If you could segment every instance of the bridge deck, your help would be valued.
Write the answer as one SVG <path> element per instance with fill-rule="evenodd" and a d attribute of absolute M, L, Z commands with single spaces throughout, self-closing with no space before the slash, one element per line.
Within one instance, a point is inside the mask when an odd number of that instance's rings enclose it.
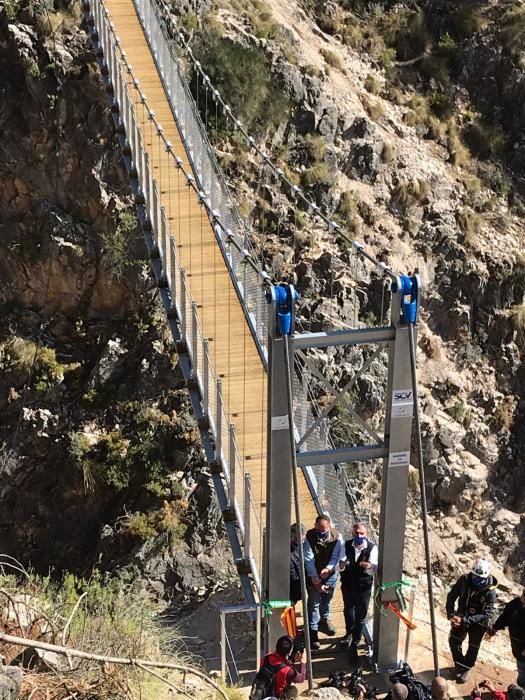
<path fill-rule="evenodd" d="M 238 448 L 245 461 L 245 469 L 251 474 L 253 495 L 261 525 L 264 521 L 264 506 L 266 498 L 266 375 L 211 226 L 205 212 L 193 190 L 187 186 L 184 176 L 169 163 L 169 159 L 142 105 L 138 103 L 136 110 L 153 174 L 157 181 L 161 197 L 182 264 L 186 270 L 192 299 L 197 303 L 203 334 L 209 341 L 210 357 L 217 377 L 222 378 L 224 401 L 231 420 L 235 424 Z M 172 143 L 174 155 L 181 157 L 185 170 L 191 170 L 185 149 L 145 36 L 131 0 L 106 0 L 105 4 L 122 47 L 132 65 L 134 77 L 140 81 L 140 88 L 166 137 Z M 316 512 L 305 481 L 300 477 L 304 523 L 312 524 Z M 251 542 L 261 572 L 261 542 Z"/>

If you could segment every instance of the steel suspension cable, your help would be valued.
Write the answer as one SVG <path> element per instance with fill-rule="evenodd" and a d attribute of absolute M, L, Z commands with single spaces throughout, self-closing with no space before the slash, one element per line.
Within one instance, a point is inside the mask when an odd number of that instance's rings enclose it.
<path fill-rule="evenodd" d="M 283 334 L 284 348 L 284 354 L 286 377 L 286 383 L 288 410 L 288 423 L 290 442 L 291 463 L 292 471 L 292 483 L 294 498 L 296 529 L 299 539 L 299 544 L 298 548 L 299 554 L 301 595 L 303 611 L 305 647 L 307 656 L 307 674 L 309 691 L 313 686 L 313 679 L 308 606 L 305 565 L 302 536 L 301 508 L 297 472 L 297 462 L 295 442 L 293 412 L 293 403 L 292 382 L 289 346 L 289 335 Z"/>
<path fill-rule="evenodd" d="M 433 589 L 431 562 L 431 554 L 427 505 L 426 498 L 426 489 L 421 431 L 416 364 L 416 335 L 415 324 L 408 323 L 410 363 L 411 367 L 412 387 L 414 395 L 414 416 L 420 487 L 421 508 L 422 516 L 425 551 L 426 571 L 430 613 L 433 658 L 435 675 L 439 676 L 439 662 Z"/>

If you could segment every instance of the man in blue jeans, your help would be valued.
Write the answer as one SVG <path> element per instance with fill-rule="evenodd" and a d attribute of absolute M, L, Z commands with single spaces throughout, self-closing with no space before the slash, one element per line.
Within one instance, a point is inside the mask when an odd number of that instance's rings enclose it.
<path fill-rule="evenodd" d="M 346 559 L 343 539 L 337 530 L 331 527 L 331 521 L 329 515 L 323 514 L 316 518 L 315 527 L 307 532 L 303 546 L 308 588 L 308 621 L 310 629 L 310 641 L 312 650 L 319 649 L 318 631 L 333 637 L 337 632 L 330 621 L 330 605 L 338 579 L 338 569 L 339 561 Z"/>

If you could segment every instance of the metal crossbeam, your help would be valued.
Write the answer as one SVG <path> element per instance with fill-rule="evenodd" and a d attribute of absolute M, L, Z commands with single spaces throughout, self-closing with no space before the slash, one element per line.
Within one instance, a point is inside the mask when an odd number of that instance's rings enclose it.
<path fill-rule="evenodd" d="M 336 463 L 363 461 L 388 457 L 388 446 L 381 444 L 371 445 L 339 448 L 297 453 L 297 464 L 301 467 L 323 465 L 333 465 Z"/>
<path fill-rule="evenodd" d="M 293 351 L 314 348 L 321 348 L 367 344 L 387 343 L 395 339 L 395 329 L 392 327 L 381 327 L 377 328 L 354 329 L 344 330 L 330 330 L 325 332 L 301 334 L 293 337 Z"/>

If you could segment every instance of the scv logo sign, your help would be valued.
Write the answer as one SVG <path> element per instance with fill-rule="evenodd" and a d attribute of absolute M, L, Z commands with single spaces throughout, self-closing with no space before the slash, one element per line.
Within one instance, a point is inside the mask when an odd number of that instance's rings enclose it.
<path fill-rule="evenodd" d="M 412 399 L 412 396 L 413 392 L 411 391 L 396 391 L 398 392 L 394 392 L 394 401 L 404 401 Z"/>

